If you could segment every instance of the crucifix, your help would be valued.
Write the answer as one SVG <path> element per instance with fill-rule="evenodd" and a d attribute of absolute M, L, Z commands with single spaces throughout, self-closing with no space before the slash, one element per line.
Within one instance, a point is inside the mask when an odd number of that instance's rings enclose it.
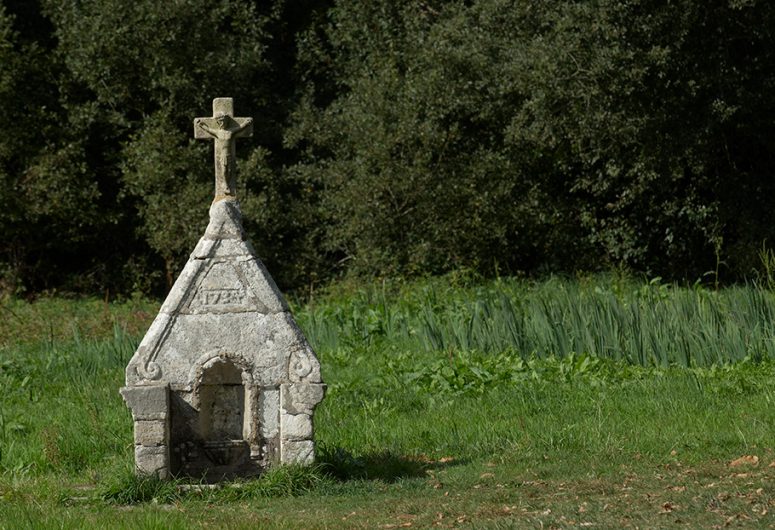
<path fill-rule="evenodd" d="M 253 118 L 234 117 L 232 98 L 214 98 L 213 103 L 213 117 L 194 118 L 194 137 L 198 139 L 214 139 L 215 177 L 215 194 L 214 203 L 223 199 L 236 197 L 236 155 L 235 144 L 237 138 L 252 136 L 253 128 Z"/>

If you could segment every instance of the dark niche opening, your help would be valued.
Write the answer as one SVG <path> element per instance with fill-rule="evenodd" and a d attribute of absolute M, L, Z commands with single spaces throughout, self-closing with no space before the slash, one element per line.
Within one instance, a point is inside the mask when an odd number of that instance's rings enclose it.
<path fill-rule="evenodd" d="M 247 442 L 249 425 L 246 421 L 246 392 L 241 370 L 227 359 L 219 359 L 203 371 L 199 387 L 199 429 L 205 455 L 214 466 L 234 466 L 249 457 L 249 447 Z"/>

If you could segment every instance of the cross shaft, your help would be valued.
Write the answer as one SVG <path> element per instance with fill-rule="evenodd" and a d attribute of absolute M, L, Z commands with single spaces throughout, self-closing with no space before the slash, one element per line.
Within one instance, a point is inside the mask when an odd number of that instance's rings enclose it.
<path fill-rule="evenodd" d="M 199 139 L 214 139 L 215 179 L 215 194 L 214 203 L 225 198 L 236 198 L 236 153 L 235 144 L 237 138 L 253 136 L 253 119 L 248 117 L 234 117 L 232 98 L 214 98 L 213 103 L 213 117 L 194 118 L 194 138 Z"/>

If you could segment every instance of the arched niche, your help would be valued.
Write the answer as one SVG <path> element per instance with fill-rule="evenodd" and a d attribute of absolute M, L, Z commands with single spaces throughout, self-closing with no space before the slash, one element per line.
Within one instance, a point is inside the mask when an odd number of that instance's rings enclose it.
<path fill-rule="evenodd" d="M 217 466 L 231 466 L 240 465 L 259 456 L 259 449 L 257 427 L 257 390 L 252 383 L 250 367 L 239 359 L 219 352 L 219 354 L 205 357 L 195 370 L 196 374 L 195 395 L 194 403 L 198 411 L 197 431 L 205 454 L 210 461 Z"/>
<path fill-rule="evenodd" d="M 241 370 L 228 359 L 224 358 L 219 358 L 204 369 L 199 384 L 199 403 L 200 407 L 199 422 L 199 430 L 203 440 L 208 441 L 219 441 L 246 440 L 249 436 L 249 423 L 246 419 L 246 392 Z"/>

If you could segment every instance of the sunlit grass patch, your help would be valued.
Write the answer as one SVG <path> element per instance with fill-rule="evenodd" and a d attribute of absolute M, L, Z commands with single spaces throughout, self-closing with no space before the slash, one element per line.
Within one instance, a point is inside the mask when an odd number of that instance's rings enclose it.
<path fill-rule="evenodd" d="M 5 340 L 0 354 L 0 529 L 32 527 L 189 528 L 193 526 L 293 528 L 457 525 L 488 527 L 570 525 L 569 521 L 612 527 L 653 525 L 654 518 L 721 524 L 745 510 L 750 520 L 765 524 L 769 515 L 761 510 L 772 498 L 756 490 L 773 487 L 775 452 L 775 363 L 770 351 L 772 293 L 752 285 L 717 291 L 612 278 L 577 281 L 554 279 L 538 283 L 510 280 L 450 287 L 443 278 L 392 288 L 387 284 L 320 298 L 294 311 L 320 357 L 328 394 L 315 413 L 317 465 L 274 468 L 259 477 L 216 485 L 138 478 L 133 471 L 131 417 L 117 391 L 124 381 L 124 368 L 141 338 L 126 331 L 119 309 L 93 337 L 75 327 L 66 339 L 43 336 L 38 342 Z M 63 319 L 88 313 L 56 303 Z M 743 456 L 751 469 L 728 467 Z"/>

